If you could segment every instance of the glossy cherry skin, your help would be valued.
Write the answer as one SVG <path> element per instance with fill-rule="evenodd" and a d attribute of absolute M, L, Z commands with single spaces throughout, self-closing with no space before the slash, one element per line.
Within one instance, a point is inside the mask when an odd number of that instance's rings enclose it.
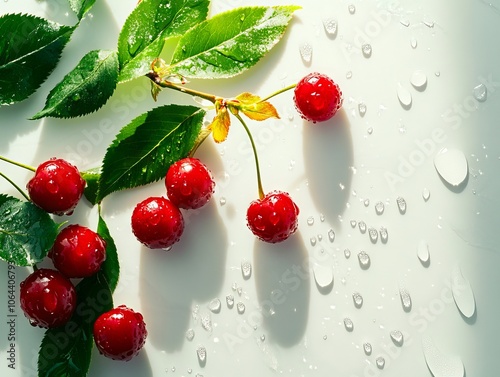
<path fill-rule="evenodd" d="M 43 268 L 37 270 L 28 276 L 25 280 L 20 283 L 20 305 L 25 315 L 33 326 L 38 326 L 44 328 L 51 328 L 63 325 L 70 319 L 75 309 L 77 297 L 73 284 L 64 276 L 59 271 Z"/>

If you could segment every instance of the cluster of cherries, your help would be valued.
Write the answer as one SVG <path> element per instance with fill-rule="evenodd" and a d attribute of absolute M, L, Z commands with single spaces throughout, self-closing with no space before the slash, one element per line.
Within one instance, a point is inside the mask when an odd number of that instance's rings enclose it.
<path fill-rule="evenodd" d="M 77 304 L 76 292 L 71 279 L 88 277 L 96 273 L 106 258 L 106 242 L 100 235 L 88 228 L 78 225 L 68 225 L 60 231 L 49 254 L 56 269 L 38 268 L 21 283 L 20 300 L 21 307 L 31 324 L 45 328 L 59 327 L 71 319 Z M 188 157 L 176 162 L 170 166 L 165 176 L 166 196 L 149 197 L 134 208 L 131 218 L 131 228 L 136 238 L 149 248 L 167 249 L 179 241 L 184 230 L 184 221 L 181 209 L 196 209 L 205 205 L 211 198 L 215 185 L 213 177 L 208 168 L 198 158 Z M 82 196 L 86 184 L 76 167 L 61 159 L 52 159 L 39 165 L 34 176 L 27 185 L 29 195 L 32 202 L 49 213 L 60 215 L 71 214 Z M 113 359 L 129 360 L 138 353 L 145 343 L 147 332 L 142 315 L 125 306 L 121 305 L 99 316 L 94 324 L 93 333 L 96 346 L 101 353 Z M 261 240 L 271 243 L 281 242 L 290 237 L 297 229 L 299 209 L 287 192 L 273 191 L 250 203 L 247 212 L 247 227 Z M 295 88 L 294 99 L 296 107 L 302 118 L 315 122 L 329 120 L 342 105 L 342 93 L 336 84 L 327 76 L 313 72 L 302 79 Z"/>

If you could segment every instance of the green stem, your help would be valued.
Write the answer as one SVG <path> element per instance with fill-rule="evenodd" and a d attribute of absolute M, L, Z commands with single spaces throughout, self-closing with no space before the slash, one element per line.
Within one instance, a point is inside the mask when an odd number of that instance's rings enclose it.
<path fill-rule="evenodd" d="M 177 84 L 167 80 L 163 80 L 154 72 L 149 72 L 146 76 L 159 86 L 163 88 L 168 88 L 187 94 L 205 99 L 215 104 L 217 98 L 216 96 L 208 93 L 203 92 L 188 88 L 182 85 Z"/>
<path fill-rule="evenodd" d="M 0 156 L 0 160 L 2 160 L 9 163 L 23 168 L 34 172 L 37 170 L 34 167 L 9 159 L 3 156 Z"/>
<path fill-rule="evenodd" d="M 256 168 L 257 177 L 258 189 L 259 198 L 262 199 L 266 196 L 265 195 L 262 185 L 260 170 L 260 166 L 256 146 L 252 135 L 248 127 L 242 118 L 239 114 L 240 113 L 236 113 L 235 116 L 240 122 L 243 126 L 250 140 L 254 156 Z"/>
<path fill-rule="evenodd" d="M 287 91 L 295 88 L 297 84 L 292 84 L 279 90 L 275 92 L 268 96 L 261 99 L 260 102 L 263 102 L 268 100 L 278 95 Z"/>
<path fill-rule="evenodd" d="M 26 193 L 14 182 L 11 179 L 1 172 L 0 171 L 0 176 L 7 180 L 27 201 L 30 201 L 30 199 Z"/>

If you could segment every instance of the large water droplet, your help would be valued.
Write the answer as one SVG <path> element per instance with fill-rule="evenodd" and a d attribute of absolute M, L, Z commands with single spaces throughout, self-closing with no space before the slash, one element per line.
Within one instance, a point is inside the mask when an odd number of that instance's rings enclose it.
<path fill-rule="evenodd" d="M 237 305 L 237 310 L 239 314 L 243 314 L 244 313 L 246 308 L 244 303 L 242 302 L 238 302 Z"/>
<path fill-rule="evenodd" d="M 358 254 L 358 258 L 361 268 L 365 269 L 369 268 L 371 261 L 369 255 L 364 251 L 360 251 Z"/>
<path fill-rule="evenodd" d="M 378 233 L 376 229 L 372 227 L 371 227 L 368 229 L 369 237 L 372 243 L 376 243 L 378 240 Z"/>
<path fill-rule="evenodd" d="M 428 244 L 425 240 L 421 240 L 418 245 L 417 250 L 417 256 L 421 263 L 425 265 L 429 263 L 430 258 L 430 254 Z"/>
<path fill-rule="evenodd" d="M 197 350 L 196 350 L 199 363 L 204 365 L 206 362 L 207 352 L 205 347 L 201 345 L 199 346 L 198 346 Z"/>
<path fill-rule="evenodd" d="M 367 342 L 363 344 L 363 349 L 366 355 L 371 355 L 372 351 L 372 345 L 369 343 Z"/>
<path fill-rule="evenodd" d="M 361 308 L 363 304 L 363 299 L 362 295 L 358 292 L 354 292 L 352 296 L 353 297 L 353 301 L 356 308 Z"/>
<path fill-rule="evenodd" d="M 451 275 L 451 286 L 453 297 L 455 301 L 457 307 L 464 317 L 470 318 L 474 315 L 476 307 L 474 295 L 469 281 L 464 277 L 461 270 L 458 265 L 453 268 Z"/>
<path fill-rule="evenodd" d="M 400 347 L 402 346 L 404 342 L 404 338 L 403 333 L 399 330 L 395 330 L 390 333 L 390 335 L 391 339 L 396 346 Z"/>
<path fill-rule="evenodd" d="M 473 88 L 473 94 L 474 98 L 480 102 L 482 102 L 486 101 L 487 97 L 487 89 L 486 85 L 482 84 L 480 84 Z"/>
<path fill-rule="evenodd" d="M 380 215 L 384 213 L 385 207 L 383 202 L 380 201 L 375 204 L 375 208 L 376 214 Z"/>
<path fill-rule="evenodd" d="M 396 200 L 398 208 L 401 214 L 402 214 L 406 213 L 407 205 L 406 200 L 402 197 L 398 197 Z"/>
<path fill-rule="evenodd" d="M 403 308 L 404 311 L 407 312 L 411 311 L 412 306 L 412 302 L 410 294 L 406 288 L 402 286 L 401 286 L 399 290 L 400 297 Z"/>
<path fill-rule="evenodd" d="M 451 356 L 443 354 L 440 349 L 437 348 L 432 338 L 424 334 L 422 337 L 422 344 L 424 356 L 428 367 L 434 377 L 464 377 L 465 373 L 465 369 L 461 359 L 457 356 Z"/>
<path fill-rule="evenodd" d="M 313 269 L 314 277 L 317 285 L 321 288 L 326 288 L 332 286 L 334 281 L 333 270 L 330 266 L 325 266 L 318 264 L 315 263 Z"/>
<path fill-rule="evenodd" d="M 426 88 L 427 82 L 427 78 L 426 74 L 422 71 L 418 70 L 414 72 L 410 78 L 410 81 L 413 86 L 418 90 L 423 90 Z"/>
<path fill-rule="evenodd" d="M 380 356 L 376 358 L 376 364 L 379 369 L 383 369 L 385 365 L 385 358 L 381 356 Z"/>
<path fill-rule="evenodd" d="M 299 52 L 301 57 L 305 64 L 306 63 L 310 63 L 312 59 L 313 49 L 313 48 L 311 44 L 307 42 L 303 42 L 299 47 Z"/>
<path fill-rule="evenodd" d="M 356 8 L 354 4 L 349 4 L 348 6 L 348 10 L 350 14 L 355 14 L 356 10 Z"/>
<path fill-rule="evenodd" d="M 438 152 L 434 159 L 434 165 L 441 178 L 449 184 L 456 187 L 463 183 L 466 179 L 468 175 L 468 162 L 463 152 L 457 149 L 450 149 L 444 148 L 439 152 Z"/>
<path fill-rule="evenodd" d="M 412 103 L 412 97 L 410 92 L 399 83 L 398 82 L 397 92 L 397 96 L 400 103 L 404 109 L 408 109 L 411 107 Z"/>
<path fill-rule="evenodd" d="M 354 325 L 351 319 L 349 318 L 344 318 L 344 326 L 347 331 L 352 332 L 354 328 Z"/>
<path fill-rule="evenodd" d="M 213 312 L 214 313 L 219 313 L 221 309 L 221 303 L 219 299 L 217 297 L 210 302 L 208 306 L 209 310 Z"/>
<path fill-rule="evenodd" d="M 336 35 L 337 31 L 337 21 L 333 18 L 326 18 L 322 20 L 325 31 L 327 35 L 332 36 Z"/>
<path fill-rule="evenodd" d="M 252 267 L 251 263 L 247 260 L 243 260 L 241 263 L 241 268 L 242 274 L 244 279 L 249 279 L 252 273 Z"/>

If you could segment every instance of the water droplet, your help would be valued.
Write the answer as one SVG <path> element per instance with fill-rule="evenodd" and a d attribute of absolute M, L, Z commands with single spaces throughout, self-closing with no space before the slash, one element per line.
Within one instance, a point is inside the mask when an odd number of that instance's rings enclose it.
<path fill-rule="evenodd" d="M 219 313 L 221 309 L 221 303 L 219 299 L 217 297 L 210 302 L 208 306 L 209 310 L 213 312 L 214 313 Z"/>
<path fill-rule="evenodd" d="M 312 45 L 311 44 L 307 42 L 303 42 L 299 47 L 299 52 L 302 59 L 305 63 L 310 63 L 312 59 L 313 49 Z"/>
<path fill-rule="evenodd" d="M 410 79 L 411 84 L 418 90 L 424 90 L 427 84 L 427 78 L 426 74 L 422 71 L 420 70 L 416 70 L 412 75 Z"/>
<path fill-rule="evenodd" d="M 221 197 L 219 200 L 219 204 L 222 206 L 224 206 L 226 203 L 226 199 L 225 197 Z"/>
<path fill-rule="evenodd" d="M 191 328 L 186 331 L 185 336 L 188 341 L 192 341 L 194 339 L 195 335 L 195 331 Z"/>
<path fill-rule="evenodd" d="M 405 18 L 401 18 L 400 20 L 400 24 L 406 27 L 409 27 L 410 26 L 410 22 L 409 20 Z"/>
<path fill-rule="evenodd" d="M 375 210 L 378 215 L 379 215 L 383 214 L 385 207 L 383 202 L 380 201 L 375 204 Z"/>
<path fill-rule="evenodd" d="M 367 342 L 363 344 L 363 349 L 366 355 L 371 355 L 372 351 L 372 345 L 369 343 Z"/>
<path fill-rule="evenodd" d="M 325 215 L 324 214 L 320 214 L 319 217 L 321 222 L 324 222 L 325 220 Z"/>
<path fill-rule="evenodd" d="M 434 165 L 437 171 L 443 180 L 449 184 L 456 187 L 463 183 L 467 179 L 468 173 L 468 162 L 463 152 L 457 149 L 450 149 L 444 148 L 438 152 L 434 159 Z"/>
<path fill-rule="evenodd" d="M 199 363 L 201 364 L 205 364 L 206 362 L 206 360 L 207 352 L 205 347 L 200 345 L 201 346 L 198 346 L 197 350 L 196 350 Z"/>
<path fill-rule="evenodd" d="M 365 58 L 369 58 L 372 54 L 372 48 L 371 44 L 363 44 L 362 47 L 362 53 Z"/>
<path fill-rule="evenodd" d="M 334 284 L 333 283 L 334 279 L 333 273 L 333 269 L 329 266 L 325 266 L 318 264 L 315 263 L 313 269 L 314 277 L 317 285 L 321 288 L 325 288 L 329 287 Z"/>
<path fill-rule="evenodd" d="M 51 179 L 52 180 L 47 181 L 45 185 L 45 187 L 50 194 L 57 194 L 59 191 L 59 186 L 55 181 Z"/>
<path fill-rule="evenodd" d="M 373 127 L 369 127 L 367 130 L 367 132 L 370 136 L 373 132 Z"/>
<path fill-rule="evenodd" d="M 350 14 L 355 14 L 356 10 L 355 5 L 353 4 L 349 4 L 348 6 L 348 10 Z"/>
<path fill-rule="evenodd" d="M 454 300 L 457 307 L 462 314 L 465 318 L 470 318 L 474 315 L 476 308 L 474 295 L 469 281 L 464 277 L 461 270 L 458 265 L 453 268 L 451 275 L 451 287 Z"/>
<path fill-rule="evenodd" d="M 412 103 L 412 97 L 410 92 L 399 83 L 398 82 L 397 92 L 397 96 L 400 103 L 404 109 L 408 109 L 411 107 Z"/>
<path fill-rule="evenodd" d="M 430 197 L 430 190 L 428 188 L 424 188 L 422 192 L 422 196 L 425 201 L 428 201 Z"/>
<path fill-rule="evenodd" d="M 420 261 L 424 264 L 428 264 L 430 257 L 429 248 L 427 243 L 425 240 L 421 240 L 418 245 L 417 250 L 417 256 Z"/>
<path fill-rule="evenodd" d="M 237 305 L 237 310 L 239 314 L 243 314 L 244 313 L 246 308 L 244 303 L 242 302 L 238 302 Z"/>
<path fill-rule="evenodd" d="M 434 27 L 435 23 L 433 20 L 427 19 L 425 19 L 422 21 L 427 27 L 432 28 Z"/>
<path fill-rule="evenodd" d="M 368 207 L 370 204 L 370 200 L 369 199 L 365 199 L 363 203 L 365 207 Z"/>
<path fill-rule="evenodd" d="M 407 312 L 411 311 L 412 306 L 412 302 L 411 297 L 408 291 L 405 287 L 400 287 L 399 292 L 402 305 L 405 312 Z"/>
<path fill-rule="evenodd" d="M 79 93 L 75 93 L 72 97 L 72 100 L 76 102 L 77 101 L 79 101 L 81 97 Z"/>
<path fill-rule="evenodd" d="M 413 37 L 410 41 L 410 44 L 413 49 L 416 49 L 418 44 L 417 40 L 414 38 Z"/>
<path fill-rule="evenodd" d="M 388 239 L 388 232 L 386 228 L 384 227 L 380 227 L 379 232 L 381 239 L 383 243 L 386 243 Z"/>
<path fill-rule="evenodd" d="M 346 78 L 349 79 L 353 78 L 352 77 L 352 71 L 348 71 L 346 74 Z"/>
<path fill-rule="evenodd" d="M 314 247 L 316 245 L 317 241 L 316 237 L 311 237 L 310 240 L 311 247 L 312 246 Z"/>
<path fill-rule="evenodd" d="M 234 296 L 232 295 L 227 295 L 226 298 L 226 303 L 229 309 L 233 308 L 234 304 Z"/>
<path fill-rule="evenodd" d="M 329 229 L 328 232 L 328 238 L 330 242 L 334 242 L 336 235 L 334 230 L 333 229 Z"/>
<path fill-rule="evenodd" d="M 241 263 L 241 268 L 242 274 L 244 279 L 249 279 L 251 275 L 252 271 L 252 267 L 251 263 L 247 260 L 243 260 Z"/>
<path fill-rule="evenodd" d="M 358 227 L 360 231 L 360 232 L 364 234 L 366 232 L 367 228 L 367 226 L 365 222 L 363 221 L 359 221 L 358 223 Z"/>
<path fill-rule="evenodd" d="M 211 332 L 213 328 L 212 326 L 212 322 L 211 318 L 210 313 L 206 312 L 208 313 L 203 313 L 200 318 L 201 320 L 201 325 L 203 329 L 209 332 Z"/>
<path fill-rule="evenodd" d="M 337 21 L 333 18 L 326 18 L 322 20 L 325 31 L 329 36 L 334 36 L 337 32 Z"/>
<path fill-rule="evenodd" d="M 380 356 L 376 358 L 376 364 L 379 369 L 383 369 L 385 365 L 385 359 L 382 357 Z"/>
<path fill-rule="evenodd" d="M 360 251 L 358 254 L 358 258 L 360 266 L 364 269 L 366 269 L 370 267 L 371 261 L 369 255 L 364 251 Z"/>
<path fill-rule="evenodd" d="M 395 330 L 390 333 L 390 336 L 393 342 L 396 346 L 400 347 L 402 346 L 404 342 L 404 338 L 403 333 L 399 330 Z"/>
<path fill-rule="evenodd" d="M 362 295 L 358 292 L 354 292 L 352 296 L 353 297 L 353 301 L 356 308 L 361 308 L 363 304 L 363 299 Z"/>
<path fill-rule="evenodd" d="M 428 367 L 434 377 L 464 377 L 465 373 L 465 369 L 461 359 L 457 356 L 451 356 L 443 354 L 440 349 L 437 348 L 432 338 L 425 334 L 422 337 L 422 346 L 425 359 Z"/>
<path fill-rule="evenodd" d="M 314 217 L 310 216 L 307 219 L 307 223 L 310 227 L 311 226 L 314 224 Z"/>
<path fill-rule="evenodd" d="M 351 227 L 354 228 L 357 226 L 357 221 L 355 220 L 351 220 L 350 223 Z"/>
<path fill-rule="evenodd" d="M 360 102 L 358 105 L 358 111 L 361 117 L 364 117 L 365 113 L 366 115 L 367 108 L 366 104 L 364 102 Z"/>
<path fill-rule="evenodd" d="M 344 251 L 344 255 L 346 259 L 349 259 L 351 255 L 351 253 L 350 249 L 345 249 Z"/>
<path fill-rule="evenodd" d="M 473 94 L 474 98 L 480 102 L 485 102 L 487 98 L 487 88 L 485 84 L 480 84 L 473 88 Z"/>
<path fill-rule="evenodd" d="M 344 318 L 344 326 L 347 331 L 352 332 L 354 328 L 354 325 L 351 319 L 349 318 Z"/>
<path fill-rule="evenodd" d="M 376 243 L 378 239 L 378 233 L 376 229 L 372 227 L 371 227 L 368 229 L 369 237 L 372 243 Z"/>

